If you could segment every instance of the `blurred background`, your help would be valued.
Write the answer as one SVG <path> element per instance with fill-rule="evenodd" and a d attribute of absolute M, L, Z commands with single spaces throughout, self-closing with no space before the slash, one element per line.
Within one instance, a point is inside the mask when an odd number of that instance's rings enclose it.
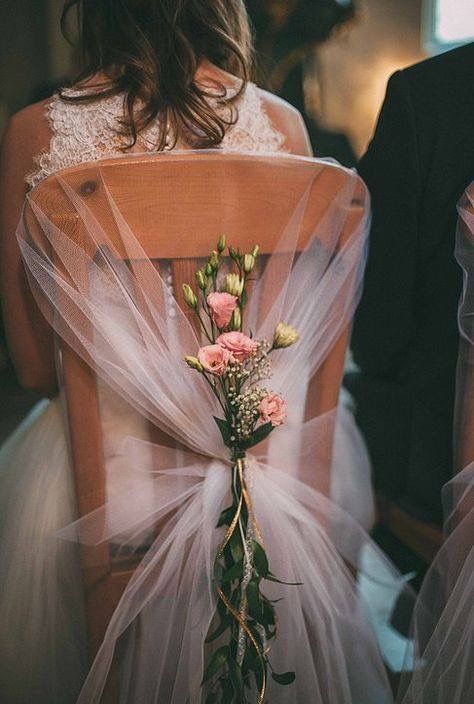
<path fill-rule="evenodd" d="M 306 122 L 315 154 L 334 157 L 346 166 L 353 166 L 364 152 L 372 135 L 389 76 L 396 70 L 474 39 L 474 0 L 246 0 L 255 31 L 256 46 L 255 79 L 258 84 L 282 96 L 301 111 Z M 61 35 L 59 21 L 64 0 L 1 0 L 0 25 L 0 135 L 10 115 L 30 103 L 46 98 L 74 74 L 77 57 L 74 50 Z M 36 400 L 34 396 L 19 389 L 9 360 L 3 332 L 0 323 L 0 444 L 13 429 Z"/>
<path fill-rule="evenodd" d="M 364 151 L 371 136 L 389 75 L 400 68 L 474 38 L 474 13 L 472 0 L 246 0 L 255 29 L 257 49 L 256 66 L 257 81 L 295 104 L 305 114 L 316 154 L 333 156 L 346 164 L 353 163 Z M 64 0 L 2 0 L 0 19 L 0 131 L 9 115 L 29 103 L 44 97 L 75 72 L 75 52 L 60 34 L 59 19 Z"/>

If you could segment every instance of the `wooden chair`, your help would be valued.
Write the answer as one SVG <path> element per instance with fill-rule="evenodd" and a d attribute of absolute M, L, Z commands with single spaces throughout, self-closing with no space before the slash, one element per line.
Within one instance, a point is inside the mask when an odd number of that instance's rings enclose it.
<path fill-rule="evenodd" d="M 393 501 L 379 495 L 377 499 L 377 522 L 384 527 L 404 545 L 423 561 L 427 566 L 431 563 L 443 543 L 443 531 L 437 524 L 424 522 L 412 516 Z"/>
<path fill-rule="evenodd" d="M 351 177 L 343 170 L 331 165 L 316 167 L 311 159 L 300 159 L 296 171 L 294 157 L 280 158 L 273 163 L 267 159 L 234 155 L 228 155 L 217 179 L 212 157 L 208 154 L 190 156 L 177 153 L 172 156 L 129 156 L 71 168 L 60 173 L 60 177 L 78 193 L 104 227 L 118 252 L 126 256 L 116 225 L 109 210 L 102 208 L 101 189 L 106 185 L 150 260 L 166 260 L 170 262 L 179 304 L 183 307 L 181 283 L 192 282 L 200 259 L 208 255 L 212 239 L 225 232 L 229 240 L 248 252 L 257 241 L 263 254 L 272 252 L 287 214 L 293 211 L 305 186 L 319 169 L 309 194 L 302 230 L 301 247 L 305 244 L 312 226 L 325 213 L 335 194 Z M 78 515 L 83 516 L 103 505 L 105 498 L 105 467 L 95 373 L 64 342 L 59 341 L 62 380 L 66 398 L 71 454 L 76 486 Z M 81 555 L 91 660 L 101 643 L 109 620 L 128 581 L 137 565 L 136 561 L 114 561 L 107 544 L 94 547 L 81 547 Z M 336 408 L 343 371 L 348 333 L 345 329 L 312 382 L 307 404 L 312 416 Z M 34 200 L 55 224 L 73 240 L 84 243 L 80 223 L 55 175 L 44 181 L 34 192 Z M 357 180 L 356 193 L 339 242 L 340 247 L 364 216 L 367 198 L 365 187 Z M 42 238 L 32 214 L 27 212 L 32 237 Z M 326 477 L 321 490 L 328 493 L 330 458 L 328 449 Z M 103 701 L 115 701 L 115 688 L 110 685 Z M 177 210 L 174 196 L 176 189 L 180 191 L 182 207 Z M 158 432 L 156 440 L 168 441 Z M 199 207 L 205 197 L 206 209 Z"/>

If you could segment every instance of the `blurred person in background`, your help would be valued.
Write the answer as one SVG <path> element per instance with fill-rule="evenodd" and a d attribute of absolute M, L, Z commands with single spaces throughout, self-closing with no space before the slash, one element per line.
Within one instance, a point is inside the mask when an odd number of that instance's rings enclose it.
<path fill-rule="evenodd" d="M 349 26 L 351 21 L 356 17 L 356 4 L 349 0 L 249 0 L 247 4 L 256 32 L 256 45 L 258 56 L 257 69 L 260 81 L 293 105 L 302 113 L 310 138 L 314 153 L 323 156 L 332 156 L 345 165 L 351 166 L 355 163 L 356 157 L 348 140 L 345 135 L 322 129 L 310 113 L 309 98 L 305 93 L 305 83 L 308 77 L 315 77 L 314 49 L 327 41 L 339 30 Z"/>
<path fill-rule="evenodd" d="M 424 522 L 441 523 L 441 487 L 450 479 L 452 472 L 452 435 L 456 364 L 459 340 L 457 310 L 462 281 L 461 271 L 454 258 L 456 206 L 461 195 L 474 176 L 474 135 L 472 127 L 474 115 L 474 42 L 398 72 L 390 79 L 374 138 L 358 166 L 359 173 L 368 185 L 372 197 L 373 221 L 363 297 L 355 317 L 351 348 L 360 371 L 347 376 L 347 383 L 357 402 L 357 419 L 368 443 L 378 491 L 395 500 L 411 515 Z"/>

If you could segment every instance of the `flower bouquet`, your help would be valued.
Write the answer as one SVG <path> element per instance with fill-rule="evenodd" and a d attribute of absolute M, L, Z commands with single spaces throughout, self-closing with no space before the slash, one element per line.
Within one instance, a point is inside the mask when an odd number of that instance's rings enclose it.
<path fill-rule="evenodd" d="M 291 684 L 295 678 L 295 672 L 276 673 L 272 670 L 269 658 L 271 640 L 276 636 L 277 624 L 274 603 L 263 594 L 262 585 L 265 580 L 282 583 L 270 570 L 262 536 L 254 514 L 247 482 L 246 452 L 269 436 L 286 419 L 286 405 L 284 399 L 261 384 L 271 376 L 270 354 L 275 350 L 292 346 L 299 338 L 297 331 L 280 321 L 271 340 L 256 340 L 244 333 L 244 315 L 249 293 L 248 288 L 259 254 L 259 247 L 255 246 L 252 253 L 243 254 L 229 246 L 228 251 L 233 270 L 223 274 L 223 263 L 226 241 L 223 235 L 204 267 L 196 272 L 197 293 L 187 284 L 182 285 L 186 303 L 195 313 L 208 344 L 200 348 L 196 356 L 185 356 L 187 365 L 203 376 L 217 400 L 223 416 L 214 418 L 229 453 L 232 466 L 231 479 L 232 502 L 221 514 L 217 527 L 227 526 L 225 536 L 217 552 L 214 565 L 214 578 L 218 599 L 215 629 L 206 637 L 206 643 L 226 642 L 214 651 L 205 669 L 202 683 L 206 690 L 206 704 L 248 704 L 251 693 L 256 691 L 256 704 L 264 703 L 269 669 L 273 679 L 282 685 Z"/>

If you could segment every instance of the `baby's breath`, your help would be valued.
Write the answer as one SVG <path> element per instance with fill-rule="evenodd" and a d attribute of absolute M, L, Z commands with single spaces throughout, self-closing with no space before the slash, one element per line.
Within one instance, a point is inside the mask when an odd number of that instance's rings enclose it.
<path fill-rule="evenodd" d="M 263 398 L 269 394 L 268 389 L 258 386 L 258 382 L 270 378 L 272 373 L 271 367 L 268 357 L 271 347 L 270 343 L 265 340 L 257 341 L 257 347 L 254 353 L 243 362 L 233 361 L 229 366 L 225 376 L 228 383 L 228 388 L 227 392 L 232 418 L 233 441 L 240 441 L 248 439 L 253 433 L 260 418 L 259 406 Z"/>

